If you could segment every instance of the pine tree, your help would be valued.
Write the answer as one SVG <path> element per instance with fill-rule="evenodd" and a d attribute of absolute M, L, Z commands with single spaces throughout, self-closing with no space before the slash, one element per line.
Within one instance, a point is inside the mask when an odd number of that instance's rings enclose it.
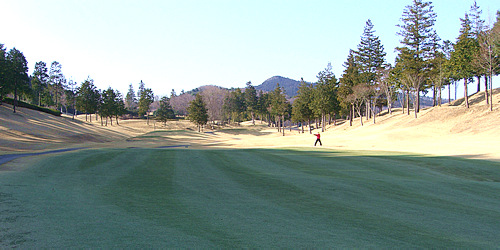
<path fill-rule="evenodd" d="M 7 72 L 6 76 L 7 84 L 7 93 L 14 93 L 14 98 L 13 113 L 16 113 L 16 109 L 18 96 L 22 93 L 27 93 L 29 86 L 28 67 L 28 63 L 22 52 L 13 47 L 8 53 L 6 58 L 7 64 Z"/>
<path fill-rule="evenodd" d="M 7 84 L 7 68 L 8 62 L 6 57 L 7 53 L 3 43 L 2 45 L 0 42 L 0 105 L 2 104 L 4 96 L 7 94 L 8 87 Z"/>
<path fill-rule="evenodd" d="M 327 67 L 322 71 L 319 72 L 317 76 L 318 79 L 313 96 L 313 100 L 310 104 L 315 113 L 317 117 L 321 118 L 322 128 L 322 132 L 324 132 L 326 125 L 326 115 L 330 114 L 334 114 L 334 117 L 339 108 L 337 97 L 337 92 L 338 82 L 332 70 L 331 63 L 328 63 Z"/>
<path fill-rule="evenodd" d="M 473 4 L 470 8 L 469 14 L 471 29 L 472 36 L 477 42 L 479 46 L 480 38 L 480 36 L 484 33 L 487 27 L 485 26 L 485 22 L 481 17 L 482 11 L 479 6 L 478 6 L 476 1 L 475 0 Z M 483 75 L 486 76 L 486 72 L 484 68 L 477 64 L 474 64 L 474 76 L 476 77 L 477 81 L 477 92 L 480 92 L 480 88 L 481 82 L 480 80 Z M 480 55 L 476 55 L 476 57 L 478 56 Z"/>
<path fill-rule="evenodd" d="M 59 62 L 55 61 L 53 61 L 50 68 L 49 75 L 50 82 L 52 85 L 52 89 L 54 96 L 54 101 L 56 108 L 59 108 L 60 104 L 59 102 L 59 98 L 64 87 L 64 82 L 65 84 L 66 80 L 63 73 L 62 72 L 62 66 Z"/>
<path fill-rule="evenodd" d="M 288 102 L 286 99 L 286 95 L 284 90 L 278 83 L 275 89 L 270 95 L 270 102 L 271 112 L 270 110 L 271 115 L 275 117 L 275 120 L 278 126 L 278 132 L 282 132 L 284 137 L 285 133 L 284 128 L 284 117 L 288 110 L 287 111 L 288 106 Z"/>
<path fill-rule="evenodd" d="M 237 88 L 229 93 L 226 97 L 223 107 L 225 114 L 226 112 L 226 117 L 227 117 L 234 122 L 239 124 L 243 119 L 243 116 L 246 110 L 245 101 L 245 97 L 240 88 Z"/>
<path fill-rule="evenodd" d="M 141 80 L 139 84 L 137 95 L 138 98 L 140 98 L 142 94 L 142 93 L 145 89 L 145 83 Z"/>
<path fill-rule="evenodd" d="M 154 100 L 154 96 L 153 91 L 149 88 L 144 88 L 144 89 L 140 91 L 141 95 L 139 99 L 138 108 L 138 113 L 141 117 L 145 115 L 147 116 L 147 123 L 149 126 L 149 115 L 150 107 Z"/>
<path fill-rule="evenodd" d="M 309 132 L 312 133 L 311 129 L 310 122 L 313 118 L 314 114 L 312 109 L 311 109 L 309 104 L 313 101 L 313 92 L 314 90 L 312 84 L 308 83 L 301 79 L 301 84 L 299 87 L 298 93 L 293 103 L 292 108 L 292 120 L 302 123 L 302 133 L 304 133 L 304 128 L 303 123 L 307 120 L 309 127 Z"/>
<path fill-rule="evenodd" d="M 494 110 L 493 109 L 492 90 L 492 76 L 500 71 L 500 54 L 498 48 L 500 45 L 500 10 L 497 14 L 497 21 L 494 26 L 490 29 L 485 29 L 478 37 L 479 51 L 474 61 L 476 66 L 484 70 L 485 74 L 485 95 L 486 103 L 489 107 L 490 111 Z M 488 94 L 488 80 L 489 80 L 491 86 Z"/>
<path fill-rule="evenodd" d="M 191 101 L 189 106 L 188 109 L 188 119 L 197 125 L 198 128 L 198 132 L 201 132 L 201 129 L 203 125 L 207 124 L 208 120 L 208 115 L 205 103 L 204 103 L 202 95 L 199 93 L 195 95 L 195 100 Z"/>
<path fill-rule="evenodd" d="M 384 52 L 384 48 L 378 36 L 375 36 L 374 26 L 369 18 L 365 25 L 365 26 L 358 49 L 356 52 L 356 61 L 360 74 L 360 79 L 361 83 L 367 85 L 368 88 L 375 91 L 378 76 L 384 67 L 386 53 Z M 367 98 L 368 102 L 366 103 L 367 113 L 368 115 L 370 113 L 368 109 L 372 109 L 373 116 L 375 119 L 375 113 L 372 107 L 376 102 L 378 100 L 373 100 L 373 95 L 371 94 Z"/>
<path fill-rule="evenodd" d="M 413 0 L 411 5 L 406 6 L 401 19 L 402 23 L 397 25 L 401 30 L 397 34 L 402 37 L 401 41 L 402 46 L 395 49 L 399 51 L 398 60 L 402 75 L 401 79 L 415 94 L 415 118 L 419 110 L 420 102 L 420 92 L 427 77 L 428 69 L 428 61 L 431 49 L 437 39 L 437 32 L 433 29 L 436 19 L 436 14 L 434 13 L 432 3 L 421 0 Z M 408 93 L 411 90 L 407 89 Z"/>
<path fill-rule="evenodd" d="M 340 102 L 339 104 L 344 111 L 349 114 L 350 126 L 352 126 L 352 122 L 355 115 L 354 108 L 355 99 L 353 99 L 353 87 L 360 83 L 361 79 L 358 66 L 355 59 L 355 52 L 352 50 L 350 50 L 346 61 L 343 65 L 345 68 L 341 78 L 338 92 L 338 99 Z"/>
<path fill-rule="evenodd" d="M 257 104 L 258 100 L 256 89 L 252 86 L 250 81 L 246 84 L 247 86 L 244 93 L 244 99 L 247 111 L 250 112 L 250 115 L 252 119 L 252 124 L 255 125 L 255 112 L 257 108 Z"/>
<path fill-rule="evenodd" d="M 37 102 L 38 106 L 42 106 L 42 97 L 48 85 L 49 76 L 48 73 L 48 69 L 46 63 L 42 61 L 40 61 L 35 64 L 35 68 L 31 80 L 32 78 L 31 83 L 35 98 L 37 99 Z"/>
<path fill-rule="evenodd" d="M 130 84 L 129 87 L 128 91 L 126 95 L 126 108 L 130 111 L 132 111 L 136 109 L 137 107 L 137 100 L 134 89 L 132 84 Z"/>
<path fill-rule="evenodd" d="M 168 97 L 164 96 L 165 97 L 162 97 L 160 101 L 160 105 L 158 109 L 155 114 L 157 120 L 160 122 L 164 123 L 165 126 L 167 121 L 169 119 L 174 119 L 175 117 L 174 111 L 171 106 L 170 104 L 170 100 Z"/>
<path fill-rule="evenodd" d="M 112 125 L 112 118 L 115 114 L 116 110 L 116 94 L 114 90 L 110 87 L 108 89 L 103 91 L 101 94 L 101 100 L 102 102 L 100 106 L 100 110 L 99 112 L 101 117 L 105 117 L 106 119 L 106 124 L 104 125 L 108 126 L 107 125 L 108 118 L 111 118 L 111 127 Z"/>
<path fill-rule="evenodd" d="M 86 122 L 88 119 L 88 115 L 97 112 L 99 106 L 100 100 L 100 95 L 99 91 L 94 84 L 92 79 L 88 78 L 81 85 L 77 90 L 76 97 L 76 105 L 77 109 L 82 111 L 86 113 Z M 92 122 L 92 116 L 90 116 L 90 122 Z"/>
<path fill-rule="evenodd" d="M 469 79 L 473 77 L 475 73 L 475 67 L 473 63 L 474 58 L 478 54 L 479 50 L 479 45 L 476 39 L 475 40 L 471 31 L 471 22 L 467 13 L 466 13 L 463 19 L 460 19 L 462 23 L 461 25 L 460 34 L 455 45 L 454 46 L 454 50 L 451 54 L 451 64 L 455 73 L 454 75 L 455 79 L 464 79 L 464 92 L 465 104 L 467 108 L 469 108 L 468 93 L 468 89 L 467 87 Z"/>

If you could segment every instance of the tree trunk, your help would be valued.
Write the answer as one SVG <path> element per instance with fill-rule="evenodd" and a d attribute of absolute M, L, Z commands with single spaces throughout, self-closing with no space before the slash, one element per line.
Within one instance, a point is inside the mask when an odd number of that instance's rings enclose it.
<path fill-rule="evenodd" d="M 370 118 L 370 113 L 371 101 L 367 100 L 366 99 L 365 105 L 366 109 L 365 110 L 365 114 L 366 120 L 367 122 Z"/>
<path fill-rule="evenodd" d="M 448 84 L 448 104 L 452 103 L 451 102 L 451 84 L 452 83 Z"/>
<path fill-rule="evenodd" d="M 416 93 L 416 112 L 419 112 L 420 110 L 420 90 L 421 89 L 417 88 Z"/>
<path fill-rule="evenodd" d="M 480 85 L 481 81 L 480 83 L 481 76 L 477 76 L 476 79 L 477 77 L 477 92 L 475 93 L 479 93 L 480 91 Z"/>
<path fill-rule="evenodd" d="M 285 125 L 285 119 L 283 114 L 282 117 L 282 132 L 284 137 L 285 135 L 285 128 L 286 130 Z"/>
<path fill-rule="evenodd" d="M 410 96 L 409 91 L 408 89 L 406 94 L 407 108 L 407 115 L 410 115 Z"/>
<path fill-rule="evenodd" d="M 376 110 L 376 106 L 374 104 L 372 108 L 373 116 L 373 124 L 377 123 L 376 122 L 376 113 L 375 115 Z"/>
<path fill-rule="evenodd" d="M 16 113 L 17 99 L 17 83 L 14 83 L 14 93 L 13 108 L 13 113 Z"/>
<path fill-rule="evenodd" d="M 442 102 L 442 91 L 441 86 L 438 90 L 438 105 L 441 106 Z"/>
<path fill-rule="evenodd" d="M 360 121 L 362 127 L 363 125 L 363 117 L 361 115 L 361 106 L 358 110 L 358 113 L 360 117 Z"/>
<path fill-rule="evenodd" d="M 278 132 L 281 132 L 281 119 L 279 115 L 277 118 L 277 122 Z"/>
<path fill-rule="evenodd" d="M 350 116 L 349 120 L 350 122 L 350 126 L 352 126 L 354 115 L 355 111 L 354 110 L 354 106 L 355 105 L 351 104 L 350 112 Z"/>
<path fill-rule="evenodd" d="M 491 73 L 490 74 L 489 80 L 490 90 L 490 111 L 493 111 L 493 92 L 492 94 L 493 86 L 493 81 Z"/>
<path fill-rule="evenodd" d="M 454 89 L 455 87 L 454 96 L 454 100 L 457 100 L 457 92 L 458 84 L 457 83 L 459 82 L 454 82 Z"/>
<path fill-rule="evenodd" d="M 414 106 L 415 114 L 415 118 L 417 118 L 417 113 L 419 112 L 419 108 L 418 108 L 420 104 L 419 103 L 419 91 L 417 88 L 415 95 L 414 105 L 415 107 Z"/>
<path fill-rule="evenodd" d="M 433 105 L 432 105 L 433 107 L 436 106 L 436 88 L 434 84 L 433 84 L 432 88 L 433 94 Z"/>
<path fill-rule="evenodd" d="M 321 115 L 321 126 L 322 130 L 320 131 L 324 132 L 325 123 L 326 119 L 326 115 L 323 113 Z"/>
<path fill-rule="evenodd" d="M 405 111 L 405 107 L 406 103 L 405 96 L 405 92 L 403 92 L 403 97 L 402 108 L 402 112 L 404 115 Z"/>
<path fill-rule="evenodd" d="M 464 78 L 464 95 L 466 108 L 469 108 L 468 92 L 468 88 L 467 87 L 468 83 L 468 79 L 466 78 Z"/>
<path fill-rule="evenodd" d="M 484 78 L 485 82 L 484 80 L 485 84 L 485 97 L 486 103 L 488 106 L 489 102 L 488 86 L 488 78 L 485 74 Z"/>

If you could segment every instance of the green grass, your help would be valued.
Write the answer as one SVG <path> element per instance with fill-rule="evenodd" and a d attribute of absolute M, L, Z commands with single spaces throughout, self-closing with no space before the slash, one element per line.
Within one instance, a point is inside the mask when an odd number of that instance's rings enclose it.
<path fill-rule="evenodd" d="M 223 150 L 162 149 L 104 149 L 73 152 L 47 157 L 22 171 L 0 171 L 0 247 L 35 247 L 64 248 L 70 247 L 107 248 L 211 247 L 224 248 L 333 248 L 497 248 L 500 244 L 500 163 L 447 157 L 426 157 L 413 155 L 298 149 Z"/>

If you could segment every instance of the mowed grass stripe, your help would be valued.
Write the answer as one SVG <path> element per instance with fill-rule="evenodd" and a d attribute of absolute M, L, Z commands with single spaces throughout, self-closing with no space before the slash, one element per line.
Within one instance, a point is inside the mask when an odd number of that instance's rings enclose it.
<path fill-rule="evenodd" d="M 331 223 L 330 228 L 331 232 L 337 233 L 341 231 L 356 239 L 358 243 L 365 244 L 369 242 L 375 242 L 385 237 L 385 241 L 399 240 L 397 236 L 391 236 L 379 234 L 375 237 L 378 239 L 370 238 L 376 230 L 378 224 L 383 222 L 386 224 L 396 223 L 387 219 L 377 218 L 379 215 L 367 215 L 366 211 L 358 210 L 355 204 L 346 203 L 339 199 L 328 199 L 336 194 L 318 196 L 321 192 L 314 191 L 310 192 L 309 188 L 299 187 L 305 182 L 311 182 L 308 180 L 296 180 L 292 183 L 288 182 L 288 177 L 297 175 L 294 173 L 271 175 L 262 173 L 245 167 L 246 166 L 257 166 L 259 162 L 247 161 L 243 165 L 238 159 L 245 158 L 241 155 L 241 151 L 237 151 L 238 155 L 232 154 L 234 159 L 218 166 L 223 166 L 229 171 L 231 171 L 234 178 L 240 179 L 240 182 L 246 183 L 247 188 L 253 187 L 252 193 L 260 195 L 282 206 L 295 210 L 300 216 L 315 215 L 317 221 L 315 226 L 327 223 Z M 300 162 L 291 164 L 287 158 L 287 164 L 282 164 L 284 157 L 278 157 L 275 152 L 271 157 L 266 160 L 268 169 L 283 168 L 283 166 L 307 166 L 306 162 Z M 392 226 L 400 231 L 405 231 L 406 225 L 401 224 Z M 330 244 L 336 244 L 335 240 L 331 238 Z M 388 233 L 397 233 L 398 231 L 389 230 Z M 283 176 L 288 176 L 285 181 L 281 180 Z M 216 158 L 220 159 L 223 157 L 220 153 Z M 416 229 L 411 229 L 411 231 L 416 231 Z M 263 169 L 264 173 L 268 170 Z"/>
<path fill-rule="evenodd" d="M 500 177 L 500 164 L 492 162 L 433 157 L 373 153 L 302 149 L 286 150 L 272 149 L 216 150 L 169 149 L 114 149 L 86 150 L 50 157 L 22 171 L 0 173 L 0 210 L 4 211 L 0 219 L 9 222 L 0 227 L 0 246 L 10 247 L 25 246 L 69 247 L 74 246 L 103 247 L 216 247 L 232 248 L 253 247 L 447 247 L 494 248 L 500 244 L 498 237 L 500 216 L 500 183 L 495 181 Z"/>
<path fill-rule="evenodd" d="M 394 231 L 390 230 L 391 233 L 400 232 L 404 232 L 404 228 L 410 226 L 412 222 L 418 227 L 410 228 L 409 231 L 417 232 L 419 228 L 427 232 L 427 226 L 422 222 L 435 220 L 432 217 L 437 211 L 439 216 L 447 215 L 447 217 L 454 220 L 443 223 L 445 227 L 439 232 L 429 237 L 442 237 L 442 240 L 449 238 L 456 240 L 453 234 L 449 235 L 449 229 L 456 227 L 456 220 L 463 220 L 464 213 L 469 214 L 474 210 L 476 217 L 480 214 L 481 218 L 485 214 L 491 215 L 494 220 L 498 217 L 498 210 L 494 211 L 487 209 L 478 208 L 466 202 L 449 201 L 445 199 L 433 197 L 433 193 L 424 191 L 419 193 L 418 189 L 432 183 L 420 182 L 416 188 L 412 189 L 403 185 L 397 183 L 400 181 L 394 178 L 391 182 L 386 182 L 378 180 L 369 180 L 370 173 L 359 181 L 355 182 L 355 189 L 353 194 L 355 199 L 348 203 L 342 198 L 338 199 L 338 195 L 332 193 L 330 197 L 336 198 L 336 202 L 344 203 L 348 212 L 356 213 L 356 210 L 364 206 L 364 201 L 370 205 L 367 210 L 372 211 L 369 218 L 376 217 L 383 214 L 387 214 L 387 218 L 392 217 L 398 218 L 394 212 L 398 212 L 404 218 L 403 225 L 394 225 Z M 321 158 L 319 161 L 308 158 L 307 162 L 294 162 L 294 156 L 285 151 L 286 157 L 279 157 L 281 151 L 273 152 L 275 151 L 265 150 L 260 155 L 264 155 L 267 163 L 266 169 L 274 169 L 286 167 L 301 170 L 307 168 L 313 169 L 322 168 L 321 172 L 324 177 L 327 166 L 320 162 L 326 158 Z M 330 211 L 336 211 L 342 213 L 342 205 L 339 209 L 336 204 L 332 204 L 331 209 L 327 209 L 328 202 L 324 200 L 318 200 L 319 207 L 312 204 L 305 198 L 304 203 L 300 209 L 306 211 L 315 207 L 323 208 Z M 235 159 L 224 166 L 238 166 L 233 169 L 237 172 L 241 172 L 244 166 L 252 166 L 252 168 L 262 162 L 261 160 L 250 161 L 246 161 L 244 165 L 238 164 L 239 160 L 242 156 L 233 154 Z M 293 188 L 284 188 L 284 190 L 292 192 L 291 196 L 295 196 L 297 201 L 302 201 L 301 196 L 310 198 L 322 192 L 316 189 L 313 194 L 302 194 L 302 192 L 295 192 Z M 335 166 L 348 164 L 351 158 L 339 158 L 334 161 L 330 160 L 330 172 L 337 172 Z M 278 187 L 284 187 L 287 185 L 281 184 L 279 179 L 286 175 L 286 181 L 290 181 L 290 176 L 296 176 L 296 173 L 290 172 L 285 174 L 281 173 L 273 176 Z M 411 213 L 416 210 L 415 216 L 428 214 L 431 218 L 422 218 L 422 221 L 417 220 L 407 221 L 406 213 Z M 344 184 L 347 182 L 338 173 L 326 175 L 333 178 L 333 182 L 337 181 Z M 377 197 L 385 203 L 379 203 L 381 211 L 377 211 L 372 205 L 377 204 L 369 197 Z M 460 229 L 474 231 L 467 222 L 461 225 Z M 365 161 L 364 165 L 372 169 L 377 168 L 369 161 Z M 253 176 L 256 180 L 267 174 L 257 173 Z M 366 228 L 369 224 L 367 220 L 363 220 L 362 227 Z M 301 185 L 305 181 L 300 181 L 294 180 L 295 185 Z M 382 222 L 387 226 L 391 224 L 391 219 Z M 238 176 L 252 176 L 252 171 Z M 418 235 L 421 245 L 426 243 L 421 239 L 422 235 Z M 428 209 L 428 206 L 437 207 L 437 209 Z M 305 189 L 299 189 L 299 191 L 312 189 L 308 187 Z M 334 187 L 329 190 L 342 190 Z M 315 182 L 322 179 L 312 178 Z M 344 186 L 343 188 L 352 189 L 353 186 L 348 187 Z M 295 153 L 300 156 L 300 151 Z M 360 162 L 355 164 L 360 167 Z M 263 169 L 263 173 L 269 170 Z M 272 185 L 264 185 L 265 188 Z M 312 171 L 307 169 L 306 173 Z M 324 210 L 324 214 L 329 213 Z M 360 197 L 359 194 L 365 194 Z M 455 214 L 450 211 L 456 211 Z M 440 219 L 446 219 L 444 216 Z M 476 231 L 472 232 L 473 236 Z M 439 217 L 435 219 L 439 221 Z M 407 234 L 404 237 L 408 238 Z M 390 213 L 383 213 L 386 211 Z"/>

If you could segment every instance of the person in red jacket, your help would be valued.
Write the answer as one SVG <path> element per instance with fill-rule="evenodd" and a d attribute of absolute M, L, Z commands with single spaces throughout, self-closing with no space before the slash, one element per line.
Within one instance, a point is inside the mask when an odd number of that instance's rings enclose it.
<path fill-rule="evenodd" d="M 317 134 L 313 134 L 317 137 L 317 139 L 314 145 L 315 147 L 318 142 L 319 142 L 321 147 L 322 145 L 320 138 L 321 137 L 319 131 Z"/>

